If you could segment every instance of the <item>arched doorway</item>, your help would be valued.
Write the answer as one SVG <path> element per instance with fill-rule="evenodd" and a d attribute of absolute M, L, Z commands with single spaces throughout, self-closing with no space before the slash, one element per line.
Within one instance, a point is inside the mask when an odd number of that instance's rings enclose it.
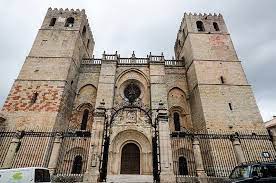
<path fill-rule="evenodd" d="M 123 174 L 140 174 L 140 152 L 139 148 L 136 144 L 132 143 L 125 144 L 122 150 L 121 159 L 121 169 L 120 173 Z"/>

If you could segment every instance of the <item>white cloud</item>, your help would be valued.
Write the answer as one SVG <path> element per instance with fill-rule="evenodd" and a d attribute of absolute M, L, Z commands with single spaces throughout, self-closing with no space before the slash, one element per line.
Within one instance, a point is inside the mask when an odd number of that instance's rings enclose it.
<path fill-rule="evenodd" d="M 164 52 L 165 56 L 169 57 L 173 56 L 173 47 L 177 32 L 184 12 L 203 12 L 210 13 L 219 12 L 223 14 L 231 34 L 239 56 L 243 62 L 249 81 L 253 84 L 257 97 L 257 102 L 266 121 L 275 112 L 276 94 L 276 88 L 273 84 L 273 79 L 276 78 L 276 74 L 272 68 L 275 68 L 276 64 L 273 59 L 276 55 L 275 50 L 276 45 L 275 38 L 276 28 L 274 24 L 276 17 L 275 11 L 276 1 L 272 0 L 263 1 L 255 0 L 233 0 L 229 1 L 213 0 L 120 0 L 113 1 L 107 0 L 95 0 L 91 1 L 87 0 L 60 0 L 40 1 L 34 0 L 18 1 L 8 1 L 2 0 L 0 10 L 1 21 L 0 48 L 0 105 L 3 103 L 15 78 L 16 78 L 23 63 L 31 47 L 32 43 L 41 24 L 48 7 L 85 9 L 95 38 L 95 56 L 100 57 L 103 51 L 114 52 L 118 50 L 121 56 L 130 56 L 132 49 L 136 51 L 137 56 L 146 56 L 150 51 L 157 54 Z M 270 91 L 270 95 L 264 95 L 265 91 Z M 270 74 L 262 74 L 262 72 L 267 72 Z M 262 100 L 258 100 L 261 95 Z"/>

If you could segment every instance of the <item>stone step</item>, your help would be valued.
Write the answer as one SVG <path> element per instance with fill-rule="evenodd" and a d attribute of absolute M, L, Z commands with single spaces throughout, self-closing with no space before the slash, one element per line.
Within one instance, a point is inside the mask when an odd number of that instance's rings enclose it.
<path fill-rule="evenodd" d="M 151 175 L 108 175 L 107 178 L 107 183 L 153 183 L 153 176 Z"/>

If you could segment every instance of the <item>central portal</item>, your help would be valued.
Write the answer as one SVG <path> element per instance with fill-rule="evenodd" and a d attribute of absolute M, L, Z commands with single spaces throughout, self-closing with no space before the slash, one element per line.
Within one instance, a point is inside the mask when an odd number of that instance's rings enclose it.
<path fill-rule="evenodd" d="M 125 144 L 122 150 L 121 159 L 121 174 L 140 174 L 140 152 L 139 148 L 136 144 L 132 143 Z"/>

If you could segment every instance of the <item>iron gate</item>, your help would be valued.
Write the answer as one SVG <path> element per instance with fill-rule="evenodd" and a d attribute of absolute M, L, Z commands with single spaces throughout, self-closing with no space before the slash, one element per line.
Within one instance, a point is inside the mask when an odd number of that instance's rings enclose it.
<path fill-rule="evenodd" d="M 132 103 L 128 103 L 130 104 L 123 105 L 120 107 L 111 109 L 114 111 L 110 114 L 110 118 L 105 117 L 104 128 L 104 129 L 101 152 L 101 157 L 99 169 L 100 175 L 100 181 L 106 181 L 107 176 L 108 154 L 109 153 L 110 137 L 109 131 L 112 127 L 112 124 L 116 115 L 121 111 L 123 111 L 126 109 L 137 109 L 141 111 L 148 117 L 149 121 L 150 124 L 153 130 L 152 137 L 152 150 L 153 172 L 153 177 L 155 182 L 160 182 L 160 156 L 159 139 L 158 122 L 158 118 L 155 118 L 155 120 L 152 120 L 152 115 L 151 110 L 147 110 L 139 105 L 136 105 Z"/>

